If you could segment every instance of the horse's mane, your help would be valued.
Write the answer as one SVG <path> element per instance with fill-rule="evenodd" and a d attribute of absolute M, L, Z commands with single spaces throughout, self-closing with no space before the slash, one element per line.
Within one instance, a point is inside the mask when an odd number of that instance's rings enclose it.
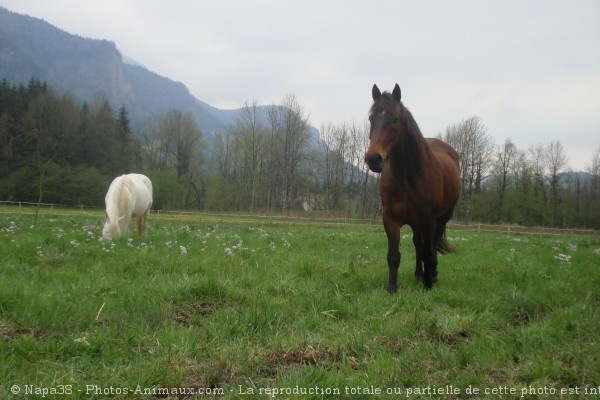
<path fill-rule="evenodd" d="M 402 122 L 405 132 L 403 140 L 396 145 L 392 151 L 392 157 L 396 160 L 395 164 L 397 171 L 401 176 L 406 176 L 410 182 L 423 174 L 423 158 L 428 156 L 428 146 L 423 136 L 417 123 L 408 108 L 406 108 L 400 100 L 399 104 L 400 110 L 399 116 Z M 373 104 L 370 110 L 371 115 L 380 108 L 396 115 L 395 107 L 398 103 L 392 96 L 391 92 L 385 91 L 379 100 Z"/>
<path fill-rule="evenodd" d="M 421 175 L 423 171 L 423 158 L 426 153 L 426 149 L 424 149 L 427 145 L 423 136 L 419 128 L 410 111 L 401 104 L 403 110 L 406 133 L 402 147 L 403 149 L 403 157 L 405 161 L 404 165 L 407 177 L 411 180 Z"/>
<path fill-rule="evenodd" d="M 127 199 L 124 194 L 131 189 L 132 184 L 131 179 L 124 175 L 117 178 L 113 183 L 110 188 L 110 198 L 112 202 L 111 204 L 107 204 L 107 213 L 109 213 L 109 207 L 110 209 L 111 217 L 116 217 L 120 218 L 126 214 L 125 209 L 127 206 Z"/>

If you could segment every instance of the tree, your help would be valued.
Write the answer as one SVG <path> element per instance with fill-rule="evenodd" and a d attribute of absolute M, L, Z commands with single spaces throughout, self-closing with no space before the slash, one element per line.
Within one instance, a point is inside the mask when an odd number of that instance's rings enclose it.
<path fill-rule="evenodd" d="M 347 151 L 349 143 L 348 132 L 345 124 L 335 125 L 330 123 L 321 127 L 321 136 L 322 140 L 321 153 L 323 169 L 322 175 L 325 193 L 325 204 L 328 210 L 336 211 L 342 209 L 342 197 L 346 185 L 345 166 L 348 155 Z"/>
<path fill-rule="evenodd" d="M 530 223 L 531 206 L 532 202 L 531 197 L 531 190 L 533 179 L 533 168 L 526 152 L 517 150 L 517 155 L 513 164 L 513 175 L 515 178 L 515 194 L 514 192 L 515 201 L 514 208 L 515 206 L 517 217 L 511 221 L 526 225 Z"/>
<path fill-rule="evenodd" d="M 147 164 L 150 169 L 156 169 L 161 168 L 163 147 L 163 140 L 161 135 L 159 119 L 154 117 L 148 117 L 138 126 L 138 135 L 141 139 L 141 143 L 143 159 Z"/>
<path fill-rule="evenodd" d="M 117 152 L 117 161 L 121 166 L 121 170 L 129 170 L 135 163 L 139 166 L 141 162 L 139 159 L 140 157 L 135 150 L 138 147 L 130 126 L 129 114 L 127 108 L 123 105 L 118 112 L 116 120 L 116 141 L 118 146 L 116 150 Z"/>
<path fill-rule="evenodd" d="M 59 122 L 57 118 L 58 112 L 56 108 L 57 102 L 52 91 L 48 91 L 34 98 L 30 104 L 27 119 L 27 126 L 26 131 L 30 134 L 35 146 L 35 156 L 38 175 L 38 193 L 36 211 L 33 226 L 37 228 L 37 223 L 40 205 L 43 197 L 44 181 L 52 164 L 58 156 L 58 144 L 60 141 L 61 130 L 59 128 Z"/>
<path fill-rule="evenodd" d="M 462 185 L 462 191 L 457 210 L 464 220 L 468 221 L 471 213 L 472 197 L 474 193 L 479 193 L 482 189 L 482 182 L 491 166 L 491 162 L 494 146 L 492 138 L 487 134 L 487 128 L 483 123 L 480 117 L 474 116 L 458 123 L 447 127 L 443 136 L 439 135 L 441 139 L 445 141 L 453 147 L 457 151 L 459 155 Z"/>
<path fill-rule="evenodd" d="M 588 226 L 593 226 L 600 227 L 600 147 L 598 147 L 595 152 L 590 163 L 585 170 L 590 174 L 590 178 L 585 186 L 585 194 L 586 198 L 585 205 L 585 210 L 583 223 Z"/>
<path fill-rule="evenodd" d="M 243 188 L 241 192 L 247 194 L 247 204 L 249 212 L 254 212 L 257 198 L 257 192 L 260 178 L 262 174 L 264 160 L 263 155 L 265 151 L 264 145 L 266 134 L 266 130 L 261 121 L 261 112 L 256 100 L 251 103 L 246 102 L 236 122 L 236 142 L 239 153 L 240 171 L 241 174 L 240 179 Z"/>
<path fill-rule="evenodd" d="M 173 167 L 179 176 L 186 176 L 190 174 L 193 158 L 199 156 L 199 150 L 197 146 L 200 140 L 202 134 L 189 112 L 184 113 L 174 109 L 167 112 L 161 123 L 161 127 L 164 155 L 165 159 L 172 158 Z"/>
<path fill-rule="evenodd" d="M 269 194 L 277 198 L 282 211 L 288 211 L 298 190 L 300 182 L 300 166 L 309 158 L 308 146 L 310 137 L 308 119 L 303 108 L 298 102 L 294 95 L 288 95 L 282 101 L 281 106 L 268 109 L 267 118 L 269 124 L 271 157 L 268 161 L 274 173 L 269 178 Z"/>
<path fill-rule="evenodd" d="M 119 145 L 116 140 L 117 136 L 117 127 L 115 121 L 113 109 L 105 98 L 99 97 L 89 106 L 84 103 L 83 110 L 83 116 L 80 128 L 80 133 L 83 144 L 83 150 L 84 157 L 88 166 L 96 168 L 109 177 L 114 177 L 129 172 L 128 167 L 119 162 Z"/>
<path fill-rule="evenodd" d="M 551 221 L 552 226 L 555 226 L 557 219 L 557 206 L 559 201 L 558 197 L 559 185 L 559 174 L 567 164 L 567 159 L 564 153 L 563 147 L 559 141 L 552 141 L 545 149 L 544 156 L 543 158 L 548 169 L 550 186 L 550 198 L 552 210 Z"/>
<path fill-rule="evenodd" d="M 209 179 L 207 199 L 207 207 L 223 211 L 231 209 L 234 202 L 232 201 L 235 196 L 235 192 L 232 188 L 231 181 L 233 166 L 231 154 L 231 138 L 232 134 L 229 128 L 215 133 L 212 139 L 211 146 L 210 160 L 209 164 L 212 168 Z"/>
<path fill-rule="evenodd" d="M 498 203 L 496 209 L 500 217 L 501 216 L 505 205 L 504 203 L 506 194 L 509 184 L 511 172 L 514 170 L 514 166 L 518 152 L 516 146 L 511 139 L 506 139 L 503 145 L 499 147 L 499 150 L 496 154 L 496 159 L 494 165 L 494 177 L 497 182 L 498 198 Z"/>

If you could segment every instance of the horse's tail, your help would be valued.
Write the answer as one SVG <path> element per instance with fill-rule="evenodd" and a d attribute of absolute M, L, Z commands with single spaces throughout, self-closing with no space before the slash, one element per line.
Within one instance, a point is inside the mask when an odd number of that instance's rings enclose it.
<path fill-rule="evenodd" d="M 438 240 L 437 251 L 441 254 L 446 254 L 456 252 L 456 249 L 449 244 L 446 237 L 446 227 L 444 224 L 444 229 L 441 234 L 441 235 Z"/>

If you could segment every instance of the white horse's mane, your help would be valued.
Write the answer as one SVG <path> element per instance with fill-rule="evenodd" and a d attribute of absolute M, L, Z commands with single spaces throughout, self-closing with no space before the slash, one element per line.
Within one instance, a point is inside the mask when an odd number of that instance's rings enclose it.
<path fill-rule="evenodd" d="M 127 175 L 123 175 L 116 178 L 111 185 L 107 194 L 107 199 L 112 200 L 106 202 L 106 211 L 107 215 L 111 220 L 114 218 L 116 219 L 123 218 L 128 210 L 127 191 L 130 193 L 133 183 Z"/>

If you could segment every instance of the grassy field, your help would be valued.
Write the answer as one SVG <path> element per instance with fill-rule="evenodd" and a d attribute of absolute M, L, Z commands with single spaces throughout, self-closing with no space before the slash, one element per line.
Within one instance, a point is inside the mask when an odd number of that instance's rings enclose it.
<path fill-rule="evenodd" d="M 216 395 L 226 398 L 439 398 L 557 398 L 578 398 L 600 392 L 600 239 L 596 237 L 510 237 L 506 235 L 449 232 L 449 239 L 459 252 L 440 257 L 439 282 L 427 293 L 413 279 L 414 257 L 409 230 L 404 231 L 399 293 L 387 295 L 386 239 L 381 226 L 330 227 L 187 217 L 152 217 L 147 236 L 105 241 L 100 238 L 102 216 L 98 215 L 42 215 L 38 228 L 33 232 L 31 214 L 1 213 L 0 220 L 0 398 L 192 398 Z"/>

